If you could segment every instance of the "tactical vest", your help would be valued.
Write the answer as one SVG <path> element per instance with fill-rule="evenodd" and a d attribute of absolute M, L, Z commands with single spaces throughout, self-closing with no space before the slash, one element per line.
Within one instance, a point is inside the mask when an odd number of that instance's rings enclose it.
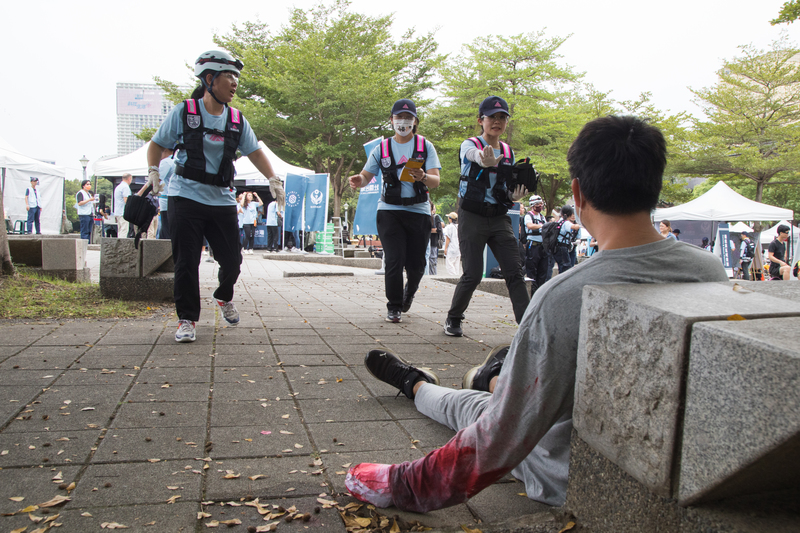
<path fill-rule="evenodd" d="M 390 137 L 382 140 L 380 147 L 381 153 L 381 167 L 383 186 L 381 200 L 388 204 L 408 206 L 428 202 L 428 187 L 418 180 L 413 182 L 415 197 L 401 197 L 401 191 L 402 187 L 398 172 L 404 165 L 397 165 L 392 154 Z M 411 159 L 427 159 L 427 148 L 424 137 L 420 135 L 413 135 L 414 150 Z"/>
<path fill-rule="evenodd" d="M 177 145 L 176 149 L 186 150 L 187 158 L 185 164 L 175 164 L 175 174 L 200 183 L 222 187 L 232 187 L 235 172 L 233 162 L 236 151 L 239 145 L 243 123 L 241 111 L 226 105 L 226 123 L 224 131 L 209 129 L 205 128 L 197 99 L 190 99 L 185 101 L 184 109 L 182 114 L 183 126 L 183 135 L 182 142 Z M 204 137 L 206 133 L 216 134 L 224 137 L 224 147 L 218 174 L 211 174 L 206 172 L 206 162 L 203 145 Z"/>
<path fill-rule="evenodd" d="M 506 181 L 510 178 L 513 166 L 513 157 L 511 148 L 508 144 L 500 141 L 503 156 L 498 166 L 484 168 L 474 162 L 470 164 L 469 175 L 460 175 L 460 181 L 465 181 L 467 185 L 464 195 L 461 199 L 460 207 L 467 211 L 486 216 L 495 216 L 505 214 L 509 208 L 513 206 L 507 195 Z M 485 203 L 485 194 L 490 185 L 489 173 L 496 172 L 496 181 L 491 191 L 492 197 L 497 201 L 497 205 Z M 485 146 L 482 139 L 475 137 L 468 139 L 472 141 L 481 152 Z"/>
<path fill-rule="evenodd" d="M 528 213 L 531 217 L 532 223 L 542 225 L 546 223 L 545 217 L 541 214 L 538 214 L 532 210 Z M 536 236 L 541 235 L 541 229 L 529 229 L 526 223 L 525 228 L 526 234 Z"/>

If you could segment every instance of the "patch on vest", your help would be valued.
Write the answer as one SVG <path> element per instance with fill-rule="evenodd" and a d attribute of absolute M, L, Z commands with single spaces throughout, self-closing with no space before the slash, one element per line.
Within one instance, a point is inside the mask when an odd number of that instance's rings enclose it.
<path fill-rule="evenodd" d="M 193 129 L 195 129 L 199 127 L 201 123 L 201 117 L 197 115 L 188 115 L 187 118 L 187 125 Z"/>
<path fill-rule="evenodd" d="M 391 165 L 391 157 L 381 158 L 381 166 L 384 168 L 389 168 Z"/>

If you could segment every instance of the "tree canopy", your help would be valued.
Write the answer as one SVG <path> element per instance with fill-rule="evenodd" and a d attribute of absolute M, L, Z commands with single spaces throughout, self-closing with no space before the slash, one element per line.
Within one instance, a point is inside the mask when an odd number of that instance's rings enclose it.
<path fill-rule="evenodd" d="M 800 18 L 800 0 L 788 0 L 783 5 L 778 17 L 769 22 L 773 25 L 784 23 L 791 23 L 799 18 Z"/>
<path fill-rule="evenodd" d="M 349 2 L 338 0 L 329 6 L 319 5 L 309 10 L 293 9 L 288 25 L 273 34 L 265 24 L 257 22 L 246 23 L 224 36 L 215 36 L 215 41 L 245 63 L 235 103 L 242 109 L 259 138 L 263 139 L 279 156 L 295 163 L 330 175 L 333 192 L 333 214 L 338 217 L 342 198 L 349 193 L 346 177 L 361 168 L 365 159 L 363 144 L 390 131 L 388 127 L 392 103 L 399 98 L 412 98 L 419 104 L 424 104 L 420 97 L 423 91 L 432 87 L 433 75 L 441 57 L 436 54 L 437 46 L 432 34 L 417 36 L 412 28 L 395 41 L 391 35 L 392 16 L 371 17 L 349 11 Z"/>
<path fill-rule="evenodd" d="M 719 81 L 714 87 L 694 90 L 697 102 L 704 110 L 708 120 L 695 120 L 693 136 L 688 145 L 681 171 L 687 174 L 725 176 L 745 178 L 755 183 L 755 201 L 762 201 L 764 187 L 770 183 L 796 184 L 795 175 L 800 169 L 800 154 L 797 149 L 800 135 L 800 66 L 795 58 L 800 50 L 780 38 L 768 51 L 759 50 L 749 45 L 740 47 L 742 56 L 725 62 L 719 73 Z"/>

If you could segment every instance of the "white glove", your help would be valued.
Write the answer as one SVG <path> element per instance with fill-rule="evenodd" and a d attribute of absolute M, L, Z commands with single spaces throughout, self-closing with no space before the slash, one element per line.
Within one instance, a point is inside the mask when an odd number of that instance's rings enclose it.
<path fill-rule="evenodd" d="M 148 179 L 143 189 L 147 187 L 150 183 L 153 186 L 152 193 L 153 196 L 157 196 L 161 191 L 163 189 L 163 185 L 160 179 L 160 174 L 158 170 L 151 168 L 149 171 Z"/>
<path fill-rule="evenodd" d="M 488 144 L 484 149 L 481 155 L 481 160 L 480 165 L 485 168 L 497 166 L 497 163 L 503 159 L 503 155 L 495 157 L 494 153 L 494 149 Z"/>
<path fill-rule="evenodd" d="M 274 176 L 269 178 L 270 186 L 270 190 L 271 194 L 278 204 L 281 211 L 285 205 L 285 192 L 283 184 L 278 176 Z"/>
<path fill-rule="evenodd" d="M 522 198 L 528 193 L 524 185 L 520 184 L 515 187 L 514 191 L 509 191 L 509 195 L 512 201 L 516 202 Z"/>

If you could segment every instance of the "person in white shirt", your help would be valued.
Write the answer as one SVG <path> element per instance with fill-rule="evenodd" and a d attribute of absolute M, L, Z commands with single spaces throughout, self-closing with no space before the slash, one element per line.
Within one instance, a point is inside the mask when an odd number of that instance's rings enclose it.
<path fill-rule="evenodd" d="M 124 208 L 128 198 L 131 194 L 131 190 L 130 185 L 133 178 L 131 174 L 126 173 L 122 177 L 120 184 L 114 189 L 113 198 L 113 212 L 117 225 L 117 234 L 118 238 L 126 238 L 133 237 L 129 233 L 130 227 L 128 222 L 123 218 Z"/>

